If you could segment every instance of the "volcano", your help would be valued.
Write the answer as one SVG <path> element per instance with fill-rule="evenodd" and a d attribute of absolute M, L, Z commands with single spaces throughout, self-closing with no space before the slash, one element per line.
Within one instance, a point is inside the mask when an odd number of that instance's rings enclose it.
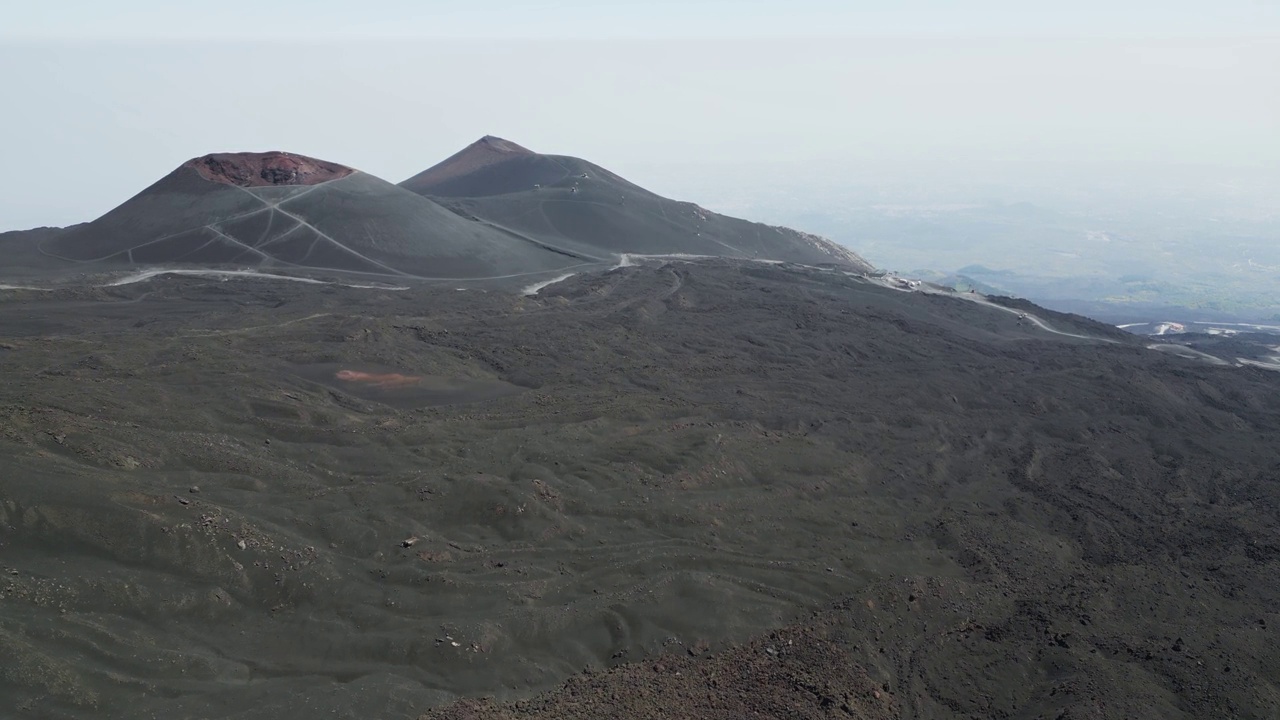
<path fill-rule="evenodd" d="M 415 279 L 487 278 L 557 269 L 580 262 L 572 253 L 554 251 L 450 212 L 430 200 L 351 167 L 286 152 L 212 154 L 191 160 L 98 220 L 41 238 L 39 249 L 47 256 L 79 264 L 108 266 L 159 265 L 229 266 L 352 273 Z"/>
<path fill-rule="evenodd" d="M 572 157 L 541 154 L 495 136 L 487 136 L 398 186 L 346 165 L 283 151 L 216 153 L 191 159 L 102 217 L 76 226 L 0 234 L 0 246 L 13 282 L 76 269 L 95 273 L 124 269 L 287 273 L 306 276 L 344 274 L 400 280 L 427 280 L 517 282 L 530 288 L 553 273 L 625 265 L 644 257 L 724 258 L 835 267 L 857 273 L 872 272 L 872 266 L 850 250 L 818 236 L 716 214 L 695 204 L 663 198 L 591 162 Z"/>
<path fill-rule="evenodd" d="M 486 136 L 442 162 L 400 183 L 401 187 L 433 199 L 466 218 L 474 218 L 566 252 L 601 257 L 681 254 L 839 266 L 857 272 L 871 271 L 872 266 L 855 253 L 824 238 L 791 229 L 756 223 L 714 213 L 693 203 L 668 199 L 649 191 L 593 163 L 575 157 L 540 154 L 501 138 Z"/>

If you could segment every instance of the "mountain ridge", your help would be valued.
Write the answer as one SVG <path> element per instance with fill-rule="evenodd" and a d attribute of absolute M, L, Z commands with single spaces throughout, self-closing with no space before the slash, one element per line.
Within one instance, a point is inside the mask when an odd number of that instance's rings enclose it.
<path fill-rule="evenodd" d="M 605 168 L 577 157 L 536 153 L 502 139 L 485 136 L 449 158 L 400 183 L 401 187 L 431 198 L 465 217 L 480 219 L 553 245 L 581 252 L 626 255 L 686 254 L 847 266 L 857 272 L 871 272 L 875 268 L 855 252 L 822 237 L 797 230 L 748 221 L 715 213 L 693 203 L 668 199 L 639 186 Z M 521 149 L 517 152 L 499 152 L 488 149 L 507 144 Z"/>
<path fill-rule="evenodd" d="M 286 270 L 306 274 L 337 272 L 394 277 L 400 280 L 477 280 L 513 278 L 586 267 L 603 269 L 648 256 L 721 257 L 844 267 L 858 273 L 875 269 L 853 251 L 810 233 L 723 216 L 691 203 L 661 197 L 592 162 L 573 157 L 541 154 L 502 138 L 487 135 L 399 185 L 339 163 L 285 151 L 212 153 L 192 158 L 97 219 L 65 228 L 16 231 L 3 237 L 15 273 L 108 271 L 126 267 L 153 267 Z"/>

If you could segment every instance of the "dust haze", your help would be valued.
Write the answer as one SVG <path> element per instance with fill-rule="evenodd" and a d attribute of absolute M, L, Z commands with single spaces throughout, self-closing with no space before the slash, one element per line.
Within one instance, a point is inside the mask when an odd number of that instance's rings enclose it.
<path fill-rule="evenodd" d="M 1023 182 L 1053 183 L 1063 162 L 1085 167 L 1085 178 L 1100 181 L 1120 172 L 1156 179 L 1174 165 L 1262 170 L 1273 179 L 1280 164 L 1280 100 L 1268 90 L 1280 61 L 1280 43 L 1264 39 L 1176 39 L 877 38 L 666 40 L 196 41 L 0 40 L 8 110 L 0 120 L 11 163 L 25 170 L 0 178 L 0 229 L 79 223 L 97 217 L 182 161 L 213 151 L 286 150 L 333 160 L 394 181 L 408 176 L 486 131 L 546 150 L 590 158 L 660 192 L 678 190 L 676 175 L 712 184 L 745 180 L 771 184 L 778 194 L 794 193 L 819 165 L 827 175 L 903 179 L 924 187 L 998 175 L 1008 196 Z"/>

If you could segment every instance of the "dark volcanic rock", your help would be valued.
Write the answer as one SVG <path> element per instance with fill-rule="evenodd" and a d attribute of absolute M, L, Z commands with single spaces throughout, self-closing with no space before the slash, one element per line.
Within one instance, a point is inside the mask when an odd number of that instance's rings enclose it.
<path fill-rule="evenodd" d="M 467 700 L 423 714 L 420 720 L 595 720 L 605 718 L 660 720 L 740 720 L 744 718 L 763 718 L 887 720 L 901 716 L 899 701 L 876 682 L 838 640 L 831 627 L 795 627 L 774 632 L 754 641 L 701 660 L 678 653 L 601 672 L 590 672 L 570 678 L 558 691 L 522 702 L 502 705 L 489 700 Z"/>
<path fill-rule="evenodd" d="M 107 291 L 18 295 L 0 305 L 6 381 L 0 388 L 0 698 L 34 717 L 370 718 L 463 717 L 1275 718 L 1280 691 L 1280 381 L 1264 369 L 1213 366 L 1157 352 L 1080 319 L 1027 310 L 1082 337 L 1054 334 L 1000 307 L 891 289 L 841 272 L 711 260 L 575 275 L 532 296 L 422 286 L 401 293 L 283 283 L 170 279 Z M 400 403 L 394 393 L 500 386 L 513 392 L 449 394 L 448 403 Z M 382 385 L 376 395 L 345 380 L 362 373 Z"/>

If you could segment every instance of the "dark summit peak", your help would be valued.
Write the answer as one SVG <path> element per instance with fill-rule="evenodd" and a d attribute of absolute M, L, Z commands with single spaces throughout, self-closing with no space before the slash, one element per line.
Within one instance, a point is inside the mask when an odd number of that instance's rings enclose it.
<path fill-rule="evenodd" d="M 485 135 L 462 152 L 473 149 L 484 149 L 504 154 L 521 155 L 532 155 L 536 153 L 526 148 L 515 143 L 493 135 Z"/>
<path fill-rule="evenodd" d="M 873 270 L 871 265 L 851 251 L 828 240 L 785 228 L 767 226 L 718 214 L 691 204 L 664 198 L 586 160 L 570 156 L 535 153 L 495 136 L 484 136 L 446 160 L 400 183 L 401 187 L 446 206 L 467 219 L 480 220 L 538 244 L 591 257 L 679 254 L 787 261 L 813 265 L 837 265 L 860 272 Z"/>
<path fill-rule="evenodd" d="M 347 176 L 354 172 L 352 168 L 300 155 L 278 151 L 260 153 L 247 152 L 235 153 L 215 153 L 190 160 L 185 165 L 194 169 L 206 180 L 213 182 L 248 187 L 278 185 L 313 185 Z"/>
<path fill-rule="evenodd" d="M 402 183 L 406 187 L 415 192 L 428 193 L 437 191 L 452 181 L 518 158 L 537 158 L 538 154 L 520 145 L 496 136 L 486 135 L 445 160 Z"/>

